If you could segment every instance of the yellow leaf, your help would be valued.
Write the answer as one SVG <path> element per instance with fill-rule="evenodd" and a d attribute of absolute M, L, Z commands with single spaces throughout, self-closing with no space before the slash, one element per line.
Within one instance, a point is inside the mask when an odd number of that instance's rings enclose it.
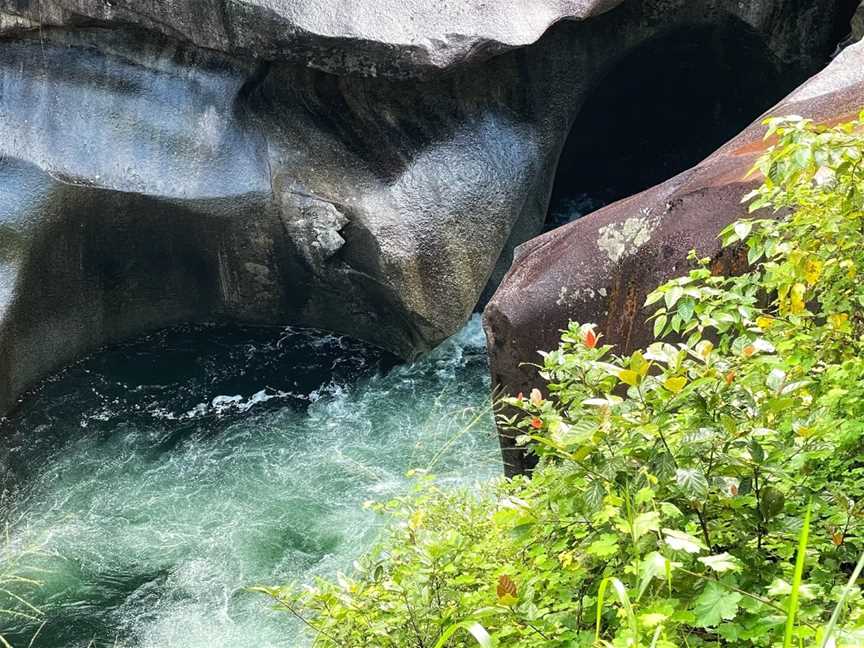
<path fill-rule="evenodd" d="M 804 426 L 798 426 L 795 430 L 797 435 L 803 438 L 808 438 L 813 435 L 814 431 L 812 428 Z"/>
<path fill-rule="evenodd" d="M 675 394 L 680 393 L 684 388 L 687 382 L 687 378 L 682 376 L 680 377 L 673 377 L 669 378 L 664 381 L 663 386 L 668 390 Z"/>
<path fill-rule="evenodd" d="M 765 315 L 757 317 L 756 322 L 757 326 L 762 329 L 765 330 L 769 329 L 774 323 L 774 319 Z"/>
<path fill-rule="evenodd" d="M 664 622 L 668 617 L 667 615 L 660 613 L 648 613 L 640 615 L 639 619 L 642 624 L 647 628 L 652 628 Z"/>
<path fill-rule="evenodd" d="M 808 284 L 812 286 L 817 282 L 822 273 L 824 264 L 819 258 L 811 257 L 804 263 L 804 277 Z"/>
<path fill-rule="evenodd" d="M 419 529 L 422 525 L 424 521 L 425 515 L 422 511 L 418 510 L 411 515 L 409 522 L 409 528 L 413 530 Z"/>
<path fill-rule="evenodd" d="M 618 372 L 618 378 L 623 382 L 631 386 L 635 386 L 639 383 L 640 379 L 639 375 L 636 371 L 630 370 L 622 370 Z"/>
<path fill-rule="evenodd" d="M 714 347 L 713 343 L 707 340 L 703 340 L 697 344 L 695 349 L 698 355 L 706 362 L 713 351 Z"/>
<path fill-rule="evenodd" d="M 838 314 L 833 314 L 828 316 L 828 320 L 830 327 L 837 330 L 841 330 L 845 329 L 848 322 L 848 314 L 844 313 L 840 313 Z"/>
<path fill-rule="evenodd" d="M 806 290 L 806 286 L 802 283 L 797 283 L 792 287 L 790 309 L 793 314 L 799 314 L 805 311 L 805 307 L 804 297 Z"/>

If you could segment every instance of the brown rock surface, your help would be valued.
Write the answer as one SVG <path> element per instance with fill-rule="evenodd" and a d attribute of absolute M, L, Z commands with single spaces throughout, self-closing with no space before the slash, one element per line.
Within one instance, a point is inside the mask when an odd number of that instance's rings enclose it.
<path fill-rule="evenodd" d="M 716 235 L 724 227 L 745 213 L 740 200 L 758 181 L 743 178 L 765 146 L 761 118 L 701 163 L 657 186 L 613 204 L 568 225 L 531 240 L 518 248 L 512 267 L 484 312 L 494 386 L 506 393 L 527 392 L 541 383 L 535 369 L 523 364 L 537 359 L 537 350 L 557 348 L 559 333 L 570 320 L 597 323 L 608 343 L 616 344 L 623 353 L 644 345 L 651 339 L 643 304 L 647 293 L 662 282 L 685 272 L 687 253 L 692 249 L 713 258 L 719 271 L 733 270 L 742 262 L 721 249 Z M 767 112 L 772 115 L 799 114 L 821 122 L 839 122 L 853 118 L 864 105 L 864 42 L 845 49 L 833 63 Z M 525 470 L 532 463 L 513 444 L 512 438 L 502 431 L 501 441 L 506 465 L 510 474 Z"/>

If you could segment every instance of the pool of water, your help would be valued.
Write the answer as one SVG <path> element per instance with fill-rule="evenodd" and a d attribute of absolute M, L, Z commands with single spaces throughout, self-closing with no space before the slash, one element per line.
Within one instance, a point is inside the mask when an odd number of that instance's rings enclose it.
<path fill-rule="evenodd" d="M 270 610 L 264 599 L 243 589 L 253 584 L 300 581 L 346 569 L 375 539 L 378 521 L 361 504 L 403 493 L 410 487 L 409 468 L 431 468 L 444 484 L 462 484 L 500 474 L 501 467 L 488 404 L 489 381 L 480 322 L 475 318 L 461 333 L 415 364 L 397 365 L 383 352 L 344 338 L 298 329 L 190 327 L 164 332 L 88 358 L 46 382 L 0 430 L 0 505 L 7 532 L 0 548 L 0 565 L 42 582 L 38 588 L 19 582 L 10 586 L 41 611 L 39 615 L 8 595 L 0 594 L 0 608 L 13 607 L 38 619 L 0 615 L 0 632 L 17 648 L 28 646 L 35 632 L 34 648 L 97 647 L 163 648 L 304 646 L 306 636 L 292 619 Z"/>

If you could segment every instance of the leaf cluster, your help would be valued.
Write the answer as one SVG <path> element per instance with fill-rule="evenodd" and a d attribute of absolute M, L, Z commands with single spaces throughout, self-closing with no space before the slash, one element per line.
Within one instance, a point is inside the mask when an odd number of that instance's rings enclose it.
<path fill-rule="evenodd" d="M 798 117 L 767 120 L 768 136 L 777 139 L 752 170 L 765 179 L 745 200 L 760 217 L 740 220 L 720 233 L 724 244 L 746 250 L 751 270 L 739 276 L 718 276 L 693 252 L 690 272 L 659 287 L 648 298 L 656 342 L 629 355 L 618 355 L 591 323 L 571 323 L 558 349 L 542 354 L 541 376 L 547 389 L 504 399 L 521 413 L 500 421 L 516 429 L 521 444 L 541 458 L 533 477 L 490 483 L 478 493 L 445 492 L 427 483 L 416 493 L 380 508 L 394 520 L 380 546 L 358 565 L 353 576 L 320 582 L 303 592 L 271 590 L 278 603 L 310 622 L 320 646 L 382 646 L 430 648 L 477 645 L 517 647 L 640 646 L 864 646 L 864 599 L 855 579 L 846 587 L 864 546 L 864 291 L 857 274 L 864 265 L 864 113 L 859 120 L 828 128 Z"/>

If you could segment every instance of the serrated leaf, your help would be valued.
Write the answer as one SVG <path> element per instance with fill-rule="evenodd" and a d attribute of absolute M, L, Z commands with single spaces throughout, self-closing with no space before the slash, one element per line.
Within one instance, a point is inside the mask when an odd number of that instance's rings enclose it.
<path fill-rule="evenodd" d="M 658 531 L 660 527 L 660 516 L 658 512 L 654 511 L 651 511 L 641 514 L 636 517 L 633 523 L 632 535 L 638 540 L 642 536 L 652 531 Z"/>
<path fill-rule="evenodd" d="M 702 471 L 695 468 L 680 468 L 676 470 L 676 481 L 679 487 L 686 495 L 694 499 L 702 499 L 707 495 L 709 485 L 707 479 Z"/>
<path fill-rule="evenodd" d="M 705 550 L 705 545 L 696 537 L 681 531 L 664 528 L 662 531 L 664 535 L 664 539 L 667 545 L 674 550 L 679 551 L 683 551 L 694 554 L 699 553 Z"/>
<path fill-rule="evenodd" d="M 592 513 L 600 510 L 606 493 L 605 488 L 599 480 L 593 482 L 586 491 L 582 495 L 583 501 L 588 511 Z"/>
<path fill-rule="evenodd" d="M 698 598 L 694 602 L 693 610 L 696 616 L 695 626 L 705 628 L 716 627 L 723 621 L 731 620 L 736 616 L 742 595 L 736 592 L 728 590 L 715 581 L 709 581 Z"/>
<path fill-rule="evenodd" d="M 716 572 L 721 573 L 728 571 L 740 571 L 740 566 L 735 558 L 726 552 L 725 552 L 720 554 L 704 557 L 699 557 L 697 560 Z"/>
<path fill-rule="evenodd" d="M 619 551 L 619 547 L 616 534 L 602 534 L 598 539 L 593 542 L 587 547 L 586 552 L 591 555 L 603 558 L 611 556 L 615 554 Z"/>

